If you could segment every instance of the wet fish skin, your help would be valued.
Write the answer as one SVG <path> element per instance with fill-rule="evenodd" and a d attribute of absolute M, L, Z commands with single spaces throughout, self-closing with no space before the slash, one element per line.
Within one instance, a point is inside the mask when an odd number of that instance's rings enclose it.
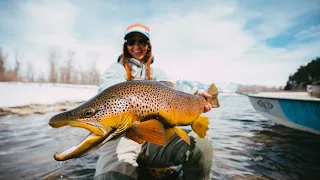
<path fill-rule="evenodd" d="M 85 128 L 91 132 L 89 136 L 78 145 L 62 153 L 56 153 L 54 156 L 56 160 L 65 160 L 83 156 L 95 150 L 108 141 L 118 138 L 124 135 L 129 138 L 139 143 L 147 141 L 155 144 L 164 145 L 176 132 L 185 142 L 191 143 L 186 132 L 176 126 L 186 126 L 191 125 L 193 130 L 201 137 L 204 137 L 208 128 L 209 119 L 200 115 L 204 112 L 204 105 L 209 101 L 213 107 L 219 107 L 219 103 L 217 98 L 218 92 L 214 84 L 209 87 L 208 91 L 212 98 L 206 99 L 202 96 L 191 94 L 176 90 L 165 83 L 155 81 L 143 80 L 137 81 L 129 81 L 117 84 L 106 89 L 89 100 L 71 110 L 53 116 L 49 121 L 49 125 L 56 128 L 68 125 L 75 127 Z"/>

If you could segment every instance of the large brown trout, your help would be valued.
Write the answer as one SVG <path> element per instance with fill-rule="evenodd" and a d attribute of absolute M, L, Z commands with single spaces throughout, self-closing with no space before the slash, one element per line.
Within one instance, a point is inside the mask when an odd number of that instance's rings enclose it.
<path fill-rule="evenodd" d="M 163 146 L 175 133 L 182 138 L 185 142 L 190 144 L 190 139 L 186 132 L 177 126 L 186 126 L 190 125 L 200 138 L 204 137 L 208 129 L 209 119 L 199 115 L 204 112 L 204 105 L 209 102 L 214 107 L 220 107 L 217 99 L 218 93 L 217 89 L 213 83 L 207 91 L 213 98 L 208 98 L 179 91 L 162 82 L 143 80 L 138 80 L 134 81 L 128 81 L 111 86 L 84 103 L 73 109 L 58 114 L 52 117 L 49 122 L 50 126 L 57 128 L 68 125 L 74 127 L 84 128 L 90 131 L 89 135 L 80 143 L 72 148 L 61 153 L 55 153 L 54 158 L 59 161 L 62 161 L 87 155 L 109 141 L 120 137 L 124 135 L 128 138 L 141 144 L 145 142 L 149 142 Z"/>

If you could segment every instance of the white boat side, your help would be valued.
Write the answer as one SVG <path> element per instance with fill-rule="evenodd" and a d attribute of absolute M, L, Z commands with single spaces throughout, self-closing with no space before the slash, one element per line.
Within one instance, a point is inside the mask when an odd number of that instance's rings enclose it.
<path fill-rule="evenodd" d="M 250 101 L 256 111 L 269 119 L 274 121 L 277 123 L 293 128 L 314 133 L 318 134 L 320 135 L 320 98 L 311 97 L 305 92 L 278 92 L 274 93 L 266 92 L 268 93 L 248 94 Z"/>
<path fill-rule="evenodd" d="M 316 101 L 320 102 L 320 98 L 316 98 L 316 97 L 309 96 L 307 92 L 261 92 L 263 93 L 252 94 L 248 94 L 248 96 L 253 97 L 267 98 L 276 99 L 280 99 L 297 100 L 312 101 Z"/>

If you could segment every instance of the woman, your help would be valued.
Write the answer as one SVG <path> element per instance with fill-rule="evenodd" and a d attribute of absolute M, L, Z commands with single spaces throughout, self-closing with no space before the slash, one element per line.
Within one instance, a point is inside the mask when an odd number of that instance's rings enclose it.
<path fill-rule="evenodd" d="M 149 143 L 145 143 L 141 145 L 124 137 L 109 142 L 100 148 L 99 158 L 96 167 L 95 179 L 121 179 L 125 180 L 134 179 L 142 179 L 146 171 L 143 169 L 148 167 L 155 168 L 160 168 L 172 166 L 182 165 L 184 170 L 184 179 L 209 179 L 212 163 L 212 158 L 213 148 L 209 137 L 201 139 L 196 136 L 192 131 L 189 135 L 192 141 L 190 146 L 176 136 L 164 147 Z M 99 92 L 115 84 L 129 80 L 146 80 L 169 81 L 166 75 L 161 69 L 151 68 L 151 64 L 153 63 L 152 48 L 150 40 L 150 29 L 143 25 L 139 24 L 135 24 L 127 27 L 124 38 L 125 42 L 123 46 L 123 52 L 116 63 L 112 64 L 106 71 L 101 78 Z M 206 113 L 211 109 L 211 105 L 209 104 L 204 107 Z M 199 95 L 206 97 L 210 97 L 210 95 L 204 92 Z"/>

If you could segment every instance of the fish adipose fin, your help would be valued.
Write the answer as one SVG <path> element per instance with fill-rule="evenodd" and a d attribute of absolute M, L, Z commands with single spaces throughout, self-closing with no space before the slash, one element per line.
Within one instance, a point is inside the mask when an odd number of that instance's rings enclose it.
<path fill-rule="evenodd" d="M 174 127 L 174 129 L 178 136 L 188 144 L 190 145 L 190 139 L 188 135 L 185 131 L 178 127 Z"/>
<path fill-rule="evenodd" d="M 217 108 L 221 105 L 219 105 L 218 96 L 218 90 L 216 86 L 214 85 L 216 84 L 213 84 L 208 88 L 207 93 L 209 94 L 213 97 L 209 98 L 207 98 L 207 102 L 211 104 L 213 108 Z"/>
<path fill-rule="evenodd" d="M 162 124 L 158 121 L 154 119 L 150 119 L 152 120 L 143 121 L 145 122 L 136 123 L 127 131 L 126 136 L 128 138 L 132 140 L 137 142 L 137 143 L 141 144 L 145 141 L 155 144 L 163 146 L 167 143 L 167 140 L 165 130 Z"/>
<path fill-rule="evenodd" d="M 201 138 L 205 137 L 206 133 L 206 132 L 208 129 L 209 120 L 208 118 L 203 116 L 199 116 L 198 119 L 195 120 L 192 125 L 192 128 L 199 137 Z"/>
<path fill-rule="evenodd" d="M 166 85 L 171 87 L 175 87 L 176 86 L 175 83 L 174 83 L 170 81 L 159 81 L 162 83 Z"/>

